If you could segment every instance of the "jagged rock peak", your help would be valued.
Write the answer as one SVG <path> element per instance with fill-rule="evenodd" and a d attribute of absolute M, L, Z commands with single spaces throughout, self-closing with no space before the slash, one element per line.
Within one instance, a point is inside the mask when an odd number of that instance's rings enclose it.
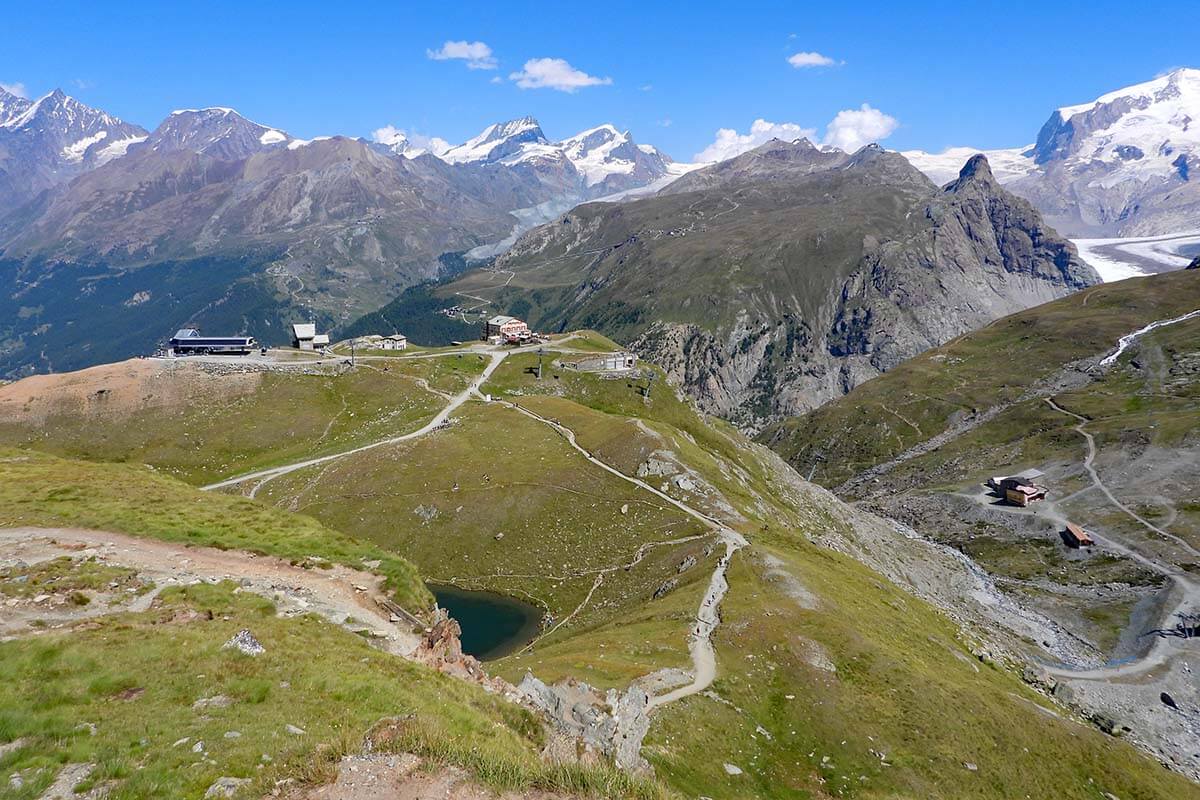
<path fill-rule="evenodd" d="M 972 181 L 992 184 L 996 183 L 990 164 L 986 156 L 981 153 L 973 156 L 966 162 L 960 171 L 958 179 L 947 187 L 947 191 L 954 191 L 967 183 Z"/>

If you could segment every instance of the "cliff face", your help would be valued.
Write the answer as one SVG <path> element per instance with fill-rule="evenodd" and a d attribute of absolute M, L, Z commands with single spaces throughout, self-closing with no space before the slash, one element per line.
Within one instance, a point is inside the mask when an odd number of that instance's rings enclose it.
<path fill-rule="evenodd" d="M 1095 272 L 1078 258 L 1072 245 L 1046 226 L 1031 205 L 999 188 L 984 156 L 969 160 L 957 180 L 940 191 L 899 156 L 873 147 L 834 159 L 813 155 L 806 143 L 773 143 L 746 156 L 741 169 L 725 166 L 688 181 L 699 190 L 679 191 L 621 206 L 582 206 L 557 222 L 529 233 L 498 265 L 516 273 L 507 291 L 532 301 L 531 316 L 538 327 L 563 329 L 589 326 L 630 342 L 645 356 L 662 365 L 707 410 L 753 431 L 774 419 L 812 409 L 921 352 L 997 318 L 1099 282 Z M 764 168 L 764 163 L 804 164 L 784 176 Z M 788 147 L 801 151 L 787 160 Z"/>

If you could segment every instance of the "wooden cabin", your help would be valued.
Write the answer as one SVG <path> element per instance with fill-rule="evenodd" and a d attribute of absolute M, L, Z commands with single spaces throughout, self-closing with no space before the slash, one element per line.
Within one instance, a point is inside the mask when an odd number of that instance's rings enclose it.
<path fill-rule="evenodd" d="M 1064 537 L 1068 544 L 1072 547 L 1092 546 L 1095 542 L 1088 532 L 1081 527 L 1073 523 L 1067 522 Z"/>

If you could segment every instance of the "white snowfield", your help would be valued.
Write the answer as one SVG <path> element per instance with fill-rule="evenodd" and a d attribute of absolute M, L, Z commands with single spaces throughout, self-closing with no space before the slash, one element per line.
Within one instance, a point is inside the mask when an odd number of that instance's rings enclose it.
<path fill-rule="evenodd" d="M 968 147 L 951 147 L 939 153 L 931 153 L 919 150 L 901 151 L 902 155 L 919 170 L 940 186 L 955 180 L 966 162 L 975 155 L 981 153 L 987 156 L 993 174 L 1002 184 L 1030 174 L 1038 169 L 1031 152 L 1033 144 L 1022 147 L 990 150 Z"/>

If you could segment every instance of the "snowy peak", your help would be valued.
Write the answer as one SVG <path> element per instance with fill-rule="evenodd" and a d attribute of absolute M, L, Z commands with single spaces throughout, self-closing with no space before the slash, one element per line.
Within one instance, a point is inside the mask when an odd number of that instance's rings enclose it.
<path fill-rule="evenodd" d="M 427 154 L 439 156 L 445 153 L 449 148 L 449 143 L 439 138 L 418 136 L 418 141 L 413 141 L 406 132 L 393 128 L 376 131 L 374 145 L 383 148 L 387 151 L 396 155 L 411 159 Z M 296 146 L 294 141 L 289 148 Z"/>
<path fill-rule="evenodd" d="M 145 135 L 144 130 L 107 113 L 89 106 L 57 89 L 32 102 L 3 91 L 0 102 L 0 127 L 10 148 L 21 151 L 26 158 L 56 172 L 78 165 L 97 166 L 123 152 L 123 147 Z"/>
<path fill-rule="evenodd" d="M 494 163 L 519 154 L 525 145 L 544 145 L 548 143 L 536 119 L 527 116 L 521 118 L 491 125 L 478 135 L 460 145 L 450 148 L 439 157 L 450 163 Z"/>
<path fill-rule="evenodd" d="M 242 160 L 257 152 L 276 146 L 285 146 L 294 139 L 282 131 L 252 122 L 230 108 L 211 107 L 200 109 L 186 109 L 173 111 L 146 140 L 146 147 L 161 152 L 184 150 L 203 154 L 222 160 L 231 161 Z"/>
<path fill-rule="evenodd" d="M 1060 107 L 1057 111 L 1060 117 L 1065 121 L 1078 114 L 1092 110 L 1099 106 L 1108 105 L 1124 99 L 1132 101 L 1161 102 L 1182 97 L 1186 92 L 1195 95 L 1200 92 L 1200 69 L 1186 68 L 1179 68 L 1152 80 L 1108 93 L 1089 103 Z"/>
<path fill-rule="evenodd" d="M 4 127 L 9 122 L 22 114 L 32 105 L 32 101 L 14 94 L 0 87 L 0 127 Z"/>
<path fill-rule="evenodd" d="M 530 116 L 491 125 L 476 137 L 437 155 L 449 163 L 480 163 L 530 167 L 578 174 L 584 192 L 616 191 L 651 182 L 665 174 L 671 161 L 654 147 L 637 145 L 627 130 L 623 132 L 610 124 L 603 124 L 557 142 L 551 142 L 545 136 L 538 122 Z"/>
<path fill-rule="evenodd" d="M 1057 162 L 1103 162 L 1118 167 L 1136 162 L 1135 168 L 1122 170 L 1125 177 L 1163 175 L 1181 171 L 1179 160 L 1182 154 L 1182 171 L 1186 171 L 1188 161 L 1200 152 L 1200 69 L 1181 68 L 1153 80 L 1108 93 L 1089 103 L 1062 107 L 1054 111 L 1040 132 L 1034 150 L 1034 158 L 1041 166 Z"/>

